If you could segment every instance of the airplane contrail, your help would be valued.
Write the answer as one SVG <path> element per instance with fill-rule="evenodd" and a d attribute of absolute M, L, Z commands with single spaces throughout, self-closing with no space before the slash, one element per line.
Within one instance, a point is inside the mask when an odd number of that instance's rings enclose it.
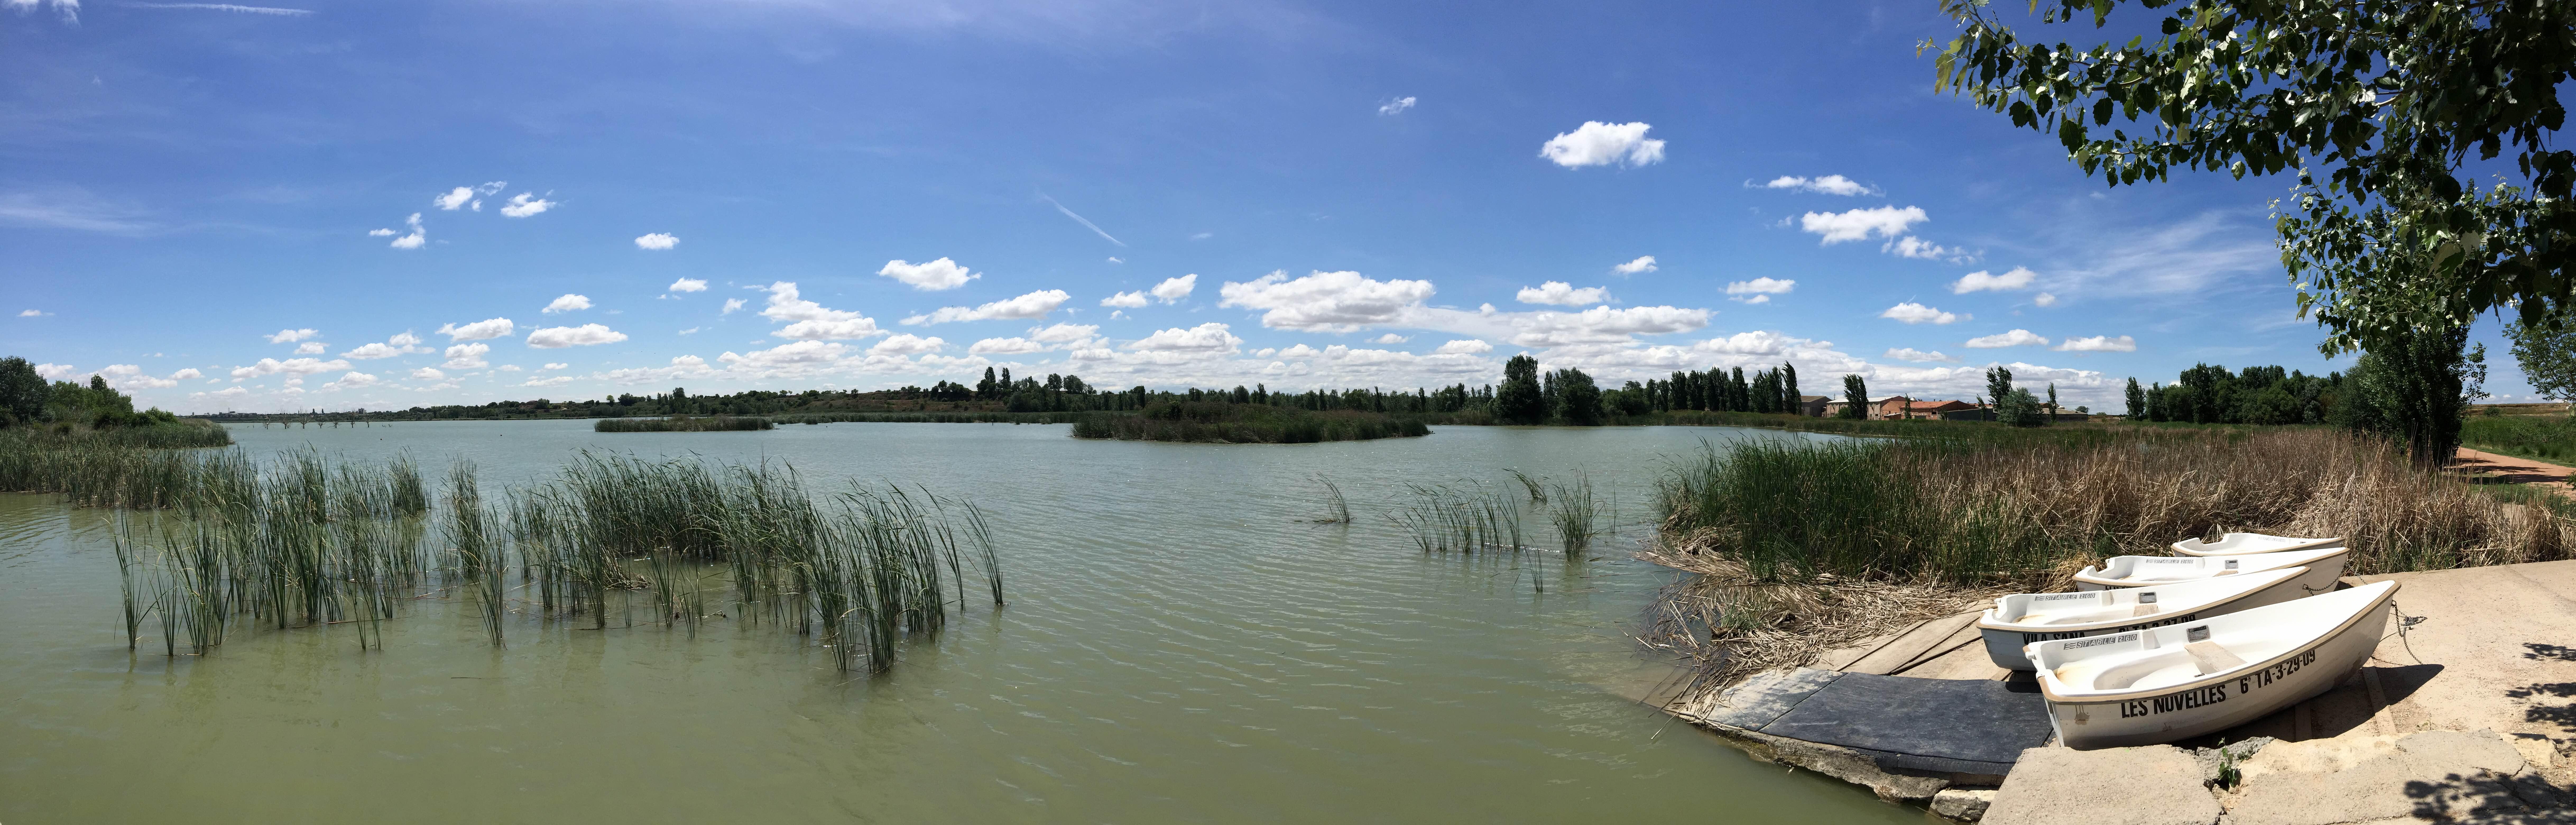
<path fill-rule="evenodd" d="M 1051 197 L 1041 193 L 1041 197 L 1045 199 L 1063 214 L 1095 232 L 1105 239 L 1122 247 L 1128 246 L 1121 241 L 1103 230 L 1095 224 L 1070 210 Z"/>

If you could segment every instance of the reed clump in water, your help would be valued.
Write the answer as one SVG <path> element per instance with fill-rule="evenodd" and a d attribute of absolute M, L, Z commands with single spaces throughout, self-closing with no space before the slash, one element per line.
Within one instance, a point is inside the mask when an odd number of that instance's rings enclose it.
<path fill-rule="evenodd" d="M 1347 501 L 1337 484 L 1324 476 L 1318 475 L 1314 478 L 1325 493 L 1323 516 L 1312 520 L 1317 523 L 1332 524 L 1350 524 L 1352 519 Z"/>
<path fill-rule="evenodd" d="M 1407 484 L 1414 497 L 1413 502 L 1393 512 L 1390 517 L 1405 528 L 1424 553 L 1497 551 L 1516 552 L 1523 548 L 1519 503 L 1511 494 L 1492 491 L 1479 484 L 1464 487 Z"/>
<path fill-rule="evenodd" d="M 1426 436 L 1430 430 L 1421 421 L 1374 412 L 1349 411 L 1316 411 L 1271 405 L 1181 401 L 1156 403 L 1134 414 L 1090 413 L 1075 422 L 1072 435 L 1076 438 L 1218 443 L 1308 443 Z"/>
<path fill-rule="evenodd" d="M 1872 442 L 1809 443 L 1749 442 L 1704 451 L 1671 469 L 1660 486 L 1660 541 L 1642 557 L 1701 575 L 1664 594 L 1645 639 L 1653 646 L 1694 652 L 1702 662 L 1795 663 L 1859 633 L 1892 632 L 1922 611 L 1857 609 L 1839 601 L 1855 594 L 1938 613 L 1963 611 L 1997 593 L 2063 590 L 2076 570 L 2112 555 L 2167 555 L 2172 541 L 2233 530 L 2346 538 L 2353 548 L 2347 572 L 2367 574 L 2563 559 L 2572 556 L 2562 501 L 2513 504 L 2434 472 L 2417 469 L 2382 443 L 2332 430 L 2291 428 L 2231 432 L 2071 428 L 2066 432 Z M 1712 665 L 1731 675 L 1749 672 L 1732 665 Z"/>
<path fill-rule="evenodd" d="M 625 432 L 699 432 L 722 431 L 757 431 L 774 429 L 776 425 L 772 419 L 763 416 L 675 416 L 655 418 L 605 418 L 596 420 L 593 431 L 602 433 Z"/>
<path fill-rule="evenodd" d="M 1556 485 L 1553 493 L 1540 501 L 1549 502 L 1549 516 L 1568 558 L 1577 558 L 1590 548 L 1592 539 L 1597 533 L 1602 513 L 1588 474 L 1578 474 L 1576 483 L 1569 485 Z"/>

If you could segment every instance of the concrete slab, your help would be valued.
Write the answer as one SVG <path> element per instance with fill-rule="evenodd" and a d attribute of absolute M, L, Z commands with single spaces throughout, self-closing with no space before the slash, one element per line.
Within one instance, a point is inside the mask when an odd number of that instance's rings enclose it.
<path fill-rule="evenodd" d="M 2395 580 L 2404 584 L 2396 600 L 2402 615 L 2428 618 L 2381 643 L 2373 659 L 2390 706 L 2385 713 L 2393 734 L 2432 729 L 2469 730 L 2490 729 L 2514 738 L 2551 742 L 2553 752 L 2576 740 L 2576 560 L 2350 578 L 2356 582 Z"/>
<path fill-rule="evenodd" d="M 2509 742 L 2491 731 L 2430 731 L 2401 736 L 2359 735 L 2323 740 L 2275 743 L 2262 749 L 2242 767 L 2242 790 L 2232 798 L 2230 825 L 2325 825 L 2411 819 L 2443 820 L 2526 811 L 2532 807 L 2521 788 L 2525 762 Z"/>
<path fill-rule="evenodd" d="M 2212 825 L 2223 815 L 2219 803 L 2204 786 L 2198 764 L 2190 754 L 2167 744 L 2145 747 L 2079 751 L 2062 748 L 2031 748 L 2021 755 L 2016 766 L 1997 791 L 1981 822 L 1987 825 L 2051 825 L 2074 822 L 2090 825 Z"/>
<path fill-rule="evenodd" d="M 1923 679 L 1847 672 L 1762 728 L 1762 733 L 1875 752 L 1882 766 L 1899 769 L 2001 777 L 2024 749 L 2044 744 L 2051 735 L 2044 701 L 2034 688 L 1998 682 Z"/>
<path fill-rule="evenodd" d="M 1722 692 L 1711 702 L 1694 710 L 1700 720 L 1732 727 L 1758 731 L 1843 675 L 1833 671 L 1802 668 L 1792 670 L 1764 672 Z"/>

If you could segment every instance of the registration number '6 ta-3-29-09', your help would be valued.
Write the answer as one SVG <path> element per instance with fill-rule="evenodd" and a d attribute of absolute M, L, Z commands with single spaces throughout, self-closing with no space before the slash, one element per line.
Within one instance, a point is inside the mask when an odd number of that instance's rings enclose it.
<path fill-rule="evenodd" d="M 2233 695 L 2242 696 L 2267 687 L 2314 663 L 2318 652 L 2313 648 L 2269 666 L 2246 673 L 2233 680 L 2150 698 L 2120 701 L 2122 719 L 2142 717 L 2222 703 L 2229 700 L 2231 684 L 2234 688 Z"/>

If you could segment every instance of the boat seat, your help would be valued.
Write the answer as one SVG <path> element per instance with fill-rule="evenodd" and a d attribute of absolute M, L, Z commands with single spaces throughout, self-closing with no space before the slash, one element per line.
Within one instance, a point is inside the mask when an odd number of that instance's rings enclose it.
<path fill-rule="evenodd" d="M 2204 676 L 2241 668 L 2246 664 L 2244 660 L 2213 641 L 2188 642 L 2184 647 L 2198 669 L 2199 675 Z"/>
<path fill-rule="evenodd" d="M 2161 606 L 2151 603 L 2135 605 L 2130 617 L 2138 617 L 2151 615 L 2161 612 Z"/>

